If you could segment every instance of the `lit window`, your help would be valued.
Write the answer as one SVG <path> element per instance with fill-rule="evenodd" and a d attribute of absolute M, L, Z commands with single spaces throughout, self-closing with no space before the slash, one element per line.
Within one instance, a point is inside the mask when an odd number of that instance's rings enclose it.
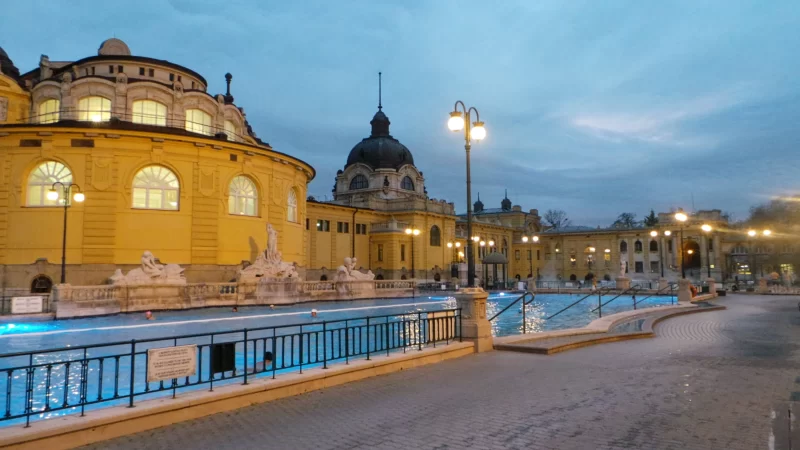
<path fill-rule="evenodd" d="M 258 196 L 256 187 L 253 181 L 247 177 L 243 176 L 236 176 L 231 182 L 229 186 L 229 214 L 252 216 L 257 216 L 257 206 Z"/>
<path fill-rule="evenodd" d="M 38 109 L 38 117 L 39 123 L 45 124 L 48 123 L 54 123 L 59 121 L 60 100 L 54 99 L 49 99 L 40 103 Z"/>
<path fill-rule="evenodd" d="M 133 114 L 132 118 L 134 123 L 153 125 L 166 126 L 167 112 L 167 108 L 165 104 L 150 100 L 133 101 Z"/>
<path fill-rule="evenodd" d="M 405 190 L 409 190 L 413 191 L 414 189 L 414 185 L 412 180 L 410 177 L 406 176 L 407 177 L 404 177 L 401 183 L 401 188 Z"/>
<path fill-rule="evenodd" d="M 237 139 L 236 127 L 234 122 L 229 120 L 225 120 L 224 125 L 224 132 L 226 133 L 228 141 L 236 141 Z"/>
<path fill-rule="evenodd" d="M 63 199 L 49 200 L 47 197 L 47 193 L 52 187 L 54 183 L 59 182 L 69 186 L 72 182 L 72 173 L 64 164 L 53 161 L 48 161 L 41 164 L 32 171 L 28 178 L 27 191 L 27 206 L 54 206 L 63 205 Z M 56 189 L 61 196 L 62 189 Z"/>
<path fill-rule="evenodd" d="M 80 98 L 78 105 L 78 120 L 83 121 L 90 121 L 97 122 L 110 120 L 111 108 L 111 101 L 103 97 L 95 96 L 88 97 Z"/>
<path fill-rule="evenodd" d="M 287 201 L 287 221 L 296 223 L 298 220 L 297 215 L 297 194 L 293 188 L 289 189 Z"/>
<path fill-rule="evenodd" d="M 134 178 L 133 183 L 133 208 L 165 210 L 178 210 L 179 202 L 179 193 L 180 189 L 178 180 L 175 174 L 168 169 L 162 166 L 147 166 L 139 171 Z"/>
<path fill-rule="evenodd" d="M 368 188 L 368 179 L 363 175 L 359 174 L 352 178 L 349 187 L 350 190 L 355 190 L 364 189 Z"/>
<path fill-rule="evenodd" d="M 188 131 L 201 134 L 211 135 L 211 116 L 207 113 L 198 109 L 188 109 L 186 112 L 186 116 L 185 129 Z"/>

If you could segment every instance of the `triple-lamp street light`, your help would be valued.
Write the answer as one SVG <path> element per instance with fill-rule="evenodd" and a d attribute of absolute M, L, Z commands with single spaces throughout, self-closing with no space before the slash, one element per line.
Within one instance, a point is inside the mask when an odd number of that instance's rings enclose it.
<path fill-rule="evenodd" d="M 534 244 L 538 242 L 539 241 L 539 237 L 535 235 L 530 238 L 527 236 L 522 236 L 522 241 L 525 243 L 529 242 L 529 240 Z M 530 277 L 533 277 L 533 266 L 532 261 L 533 251 L 531 247 L 528 254 L 528 258 L 530 263 Z"/>
<path fill-rule="evenodd" d="M 448 128 L 453 132 L 464 131 L 466 158 L 467 224 L 467 236 L 472 236 L 472 212 L 471 189 L 470 155 L 471 143 L 472 139 L 479 141 L 485 138 L 486 134 L 484 123 L 480 121 L 478 110 L 473 107 L 467 108 L 461 100 L 455 102 L 454 111 L 450 113 L 450 117 L 448 121 Z M 468 287 L 474 287 L 475 271 L 475 263 L 472 245 L 468 245 L 467 250 L 468 272 Z M 471 122 L 471 113 L 474 112 L 476 118 L 475 122 Z"/>
<path fill-rule="evenodd" d="M 72 197 L 74 201 L 80 203 L 85 200 L 85 195 L 81 192 L 81 188 L 76 184 L 65 184 L 61 182 L 55 182 L 46 195 L 47 199 L 56 202 L 60 197 L 63 204 L 63 226 L 62 247 L 61 274 L 60 284 L 66 283 L 65 269 L 66 255 L 67 221 L 67 210 L 70 205 L 69 197 L 73 189 L 77 190 Z M 56 189 L 57 184 L 60 188 L 61 192 Z"/>
<path fill-rule="evenodd" d="M 451 266 L 451 276 L 457 277 L 457 273 L 456 266 L 458 259 L 456 258 L 456 254 L 460 255 L 464 254 L 458 250 L 461 246 L 461 244 L 459 241 L 454 242 L 448 242 L 447 247 L 452 249 Z"/>
<path fill-rule="evenodd" d="M 421 232 L 419 229 L 409 227 L 405 229 L 405 233 L 411 237 L 411 278 L 415 280 L 415 268 L 414 247 L 414 237 L 419 236 Z"/>
<path fill-rule="evenodd" d="M 661 271 L 661 278 L 664 278 L 664 257 L 663 246 L 659 244 L 659 264 Z M 651 237 L 657 237 L 659 232 L 653 229 L 650 233 Z M 664 235 L 668 237 L 673 233 L 669 230 L 665 230 Z"/>
<path fill-rule="evenodd" d="M 680 231 L 680 238 L 681 260 L 680 259 L 682 279 L 686 279 L 685 268 L 685 260 L 684 249 L 683 234 L 684 223 L 688 220 L 688 216 L 684 213 L 682 209 L 679 209 L 675 216 L 675 220 L 679 223 Z"/>

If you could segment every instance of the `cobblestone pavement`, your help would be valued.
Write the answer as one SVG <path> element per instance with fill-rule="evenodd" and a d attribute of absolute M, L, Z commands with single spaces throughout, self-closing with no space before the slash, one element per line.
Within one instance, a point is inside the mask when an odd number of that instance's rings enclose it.
<path fill-rule="evenodd" d="M 671 318 L 656 327 L 657 338 L 599 345 L 549 356 L 497 351 L 392 374 L 200 419 L 97 444 L 88 448 L 107 449 L 417 449 L 787 449 L 789 404 L 800 414 L 800 314 L 797 297 L 740 295 L 718 299 L 730 309 Z M 800 423 L 795 416 L 794 449 L 800 448 Z"/>

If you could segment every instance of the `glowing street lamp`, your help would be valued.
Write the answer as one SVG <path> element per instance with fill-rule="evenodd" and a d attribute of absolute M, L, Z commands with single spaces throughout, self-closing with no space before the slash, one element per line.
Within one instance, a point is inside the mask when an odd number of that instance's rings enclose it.
<path fill-rule="evenodd" d="M 687 215 L 680 208 L 673 218 L 679 223 L 680 231 L 680 237 L 681 259 L 681 268 L 682 278 L 684 279 L 686 278 L 685 273 L 684 253 L 683 230 L 684 224 L 688 219 Z"/>
<path fill-rule="evenodd" d="M 419 236 L 421 232 L 419 229 L 413 228 L 406 228 L 405 233 L 411 237 L 411 275 L 412 279 L 415 279 L 415 274 L 414 241 L 414 237 Z"/>
<path fill-rule="evenodd" d="M 706 245 L 707 261 L 707 273 L 709 280 L 711 277 L 711 256 L 708 251 L 708 245 Z M 710 234 L 713 230 L 711 226 L 707 224 L 703 224 L 701 227 L 702 231 L 709 234 L 709 240 L 713 238 Z"/>
<path fill-rule="evenodd" d="M 73 189 L 77 190 L 72 197 L 75 202 L 80 203 L 85 200 L 85 195 L 81 191 L 80 185 L 74 184 L 65 184 L 61 182 L 55 182 L 46 194 L 47 199 L 55 202 L 61 197 L 64 209 L 63 220 L 62 253 L 61 272 L 61 284 L 66 283 L 65 269 L 66 255 L 67 221 L 67 210 L 70 205 L 69 198 Z M 60 188 L 61 192 L 56 189 L 57 184 Z"/>
<path fill-rule="evenodd" d="M 448 121 L 448 127 L 451 131 L 458 132 L 463 130 L 465 142 L 466 162 L 467 224 L 467 235 L 472 236 L 472 216 L 471 183 L 470 154 L 472 140 L 480 141 L 486 137 L 486 130 L 483 122 L 480 121 L 478 110 L 473 107 L 467 108 L 461 100 L 455 102 L 454 111 L 450 113 L 450 117 Z M 475 262 L 472 245 L 467 247 L 468 274 L 467 287 L 474 287 L 475 273 Z M 471 122 L 471 115 L 474 111 L 475 117 L 475 122 Z"/>

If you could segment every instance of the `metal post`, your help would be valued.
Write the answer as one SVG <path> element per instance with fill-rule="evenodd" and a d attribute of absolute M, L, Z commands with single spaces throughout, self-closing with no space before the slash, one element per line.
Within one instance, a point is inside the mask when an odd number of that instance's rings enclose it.
<path fill-rule="evenodd" d="M 422 313 L 418 312 L 418 333 L 417 339 L 418 337 L 418 348 L 421 352 L 422 348 L 422 325 L 421 314 Z"/>
<path fill-rule="evenodd" d="M 682 278 L 684 279 L 686 278 L 685 271 L 685 258 L 684 251 L 683 230 L 683 224 L 681 224 L 680 229 L 680 236 L 681 258 L 681 268 Z"/>
<path fill-rule="evenodd" d="M 708 237 L 709 240 L 706 243 L 706 249 L 705 249 L 707 257 L 707 268 L 708 278 L 711 279 L 711 256 L 709 250 L 709 243 L 713 237 L 714 236 L 710 235 Z"/>
<path fill-rule="evenodd" d="M 247 343 L 248 339 L 248 331 L 245 327 L 244 332 L 244 385 L 248 385 L 248 369 L 247 365 L 248 353 L 247 349 L 248 349 Z M 255 370 L 256 362 L 254 358 L 254 374 Z M 254 344 L 255 346 L 255 341 Z"/>
<path fill-rule="evenodd" d="M 473 246 L 474 242 L 472 239 L 472 212 L 471 187 L 470 148 L 471 150 L 470 139 L 470 129 L 471 125 L 470 116 L 470 112 L 465 106 L 465 141 L 466 163 L 467 219 L 467 232 L 468 246 L 467 250 L 468 274 L 468 287 L 475 287 L 475 264 Z"/>
<path fill-rule="evenodd" d="M 409 236 L 411 236 L 411 277 L 413 281 L 415 278 L 415 263 L 414 252 L 415 248 L 414 243 L 414 237 L 413 233 Z"/>
<path fill-rule="evenodd" d="M 664 241 L 662 239 L 662 241 L 659 245 L 659 263 L 661 271 L 661 277 L 663 280 L 664 276 L 664 252 L 663 245 Z"/>
<path fill-rule="evenodd" d="M 598 305 L 599 317 L 602 318 L 602 299 L 600 295 L 598 295 Z"/>
<path fill-rule="evenodd" d="M 526 296 L 528 294 L 523 294 L 522 299 L 522 310 L 523 334 L 526 334 L 526 302 L 525 304 Z"/>
<path fill-rule="evenodd" d="M 135 350 L 136 344 L 135 340 L 131 340 L 131 350 L 130 373 L 130 378 L 129 382 L 130 390 L 129 394 L 130 398 L 128 407 L 130 408 L 134 407 L 134 376 L 135 372 L 134 369 L 135 363 L 134 365 L 135 359 Z"/>
<path fill-rule="evenodd" d="M 63 284 L 66 282 L 65 272 L 66 250 L 67 228 L 67 213 L 69 193 L 69 189 L 62 185 L 62 190 L 64 197 L 63 201 L 64 201 L 63 228 L 62 247 L 61 270 L 61 279 L 60 283 Z"/>
<path fill-rule="evenodd" d="M 323 321 L 322 327 L 323 331 L 323 369 L 327 369 L 327 338 L 326 321 Z"/>
<path fill-rule="evenodd" d="M 367 360 L 370 360 L 370 341 L 369 336 L 370 328 L 369 330 L 370 324 L 370 317 L 366 317 L 366 325 L 367 351 Z"/>

